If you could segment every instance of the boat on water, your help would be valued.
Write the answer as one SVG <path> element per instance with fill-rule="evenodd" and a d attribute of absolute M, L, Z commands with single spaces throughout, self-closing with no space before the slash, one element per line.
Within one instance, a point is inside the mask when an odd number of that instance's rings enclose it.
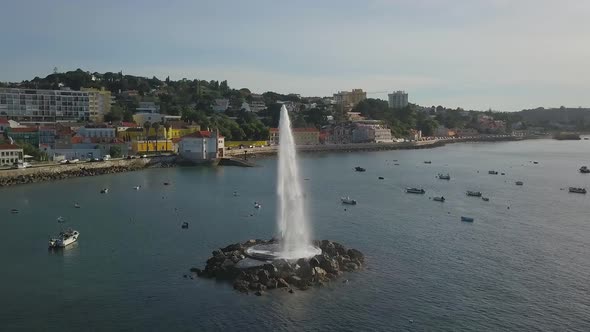
<path fill-rule="evenodd" d="M 490 199 L 487 197 L 482 197 L 482 200 L 486 202 L 488 202 Z"/>
<path fill-rule="evenodd" d="M 497 171 L 491 170 L 487 172 L 489 173 L 487 174 L 496 175 L 499 173 Z"/>
<path fill-rule="evenodd" d="M 136 186 L 132 188 L 135 190 L 139 190 L 140 188 L 140 186 Z"/>
<path fill-rule="evenodd" d="M 590 169 L 586 166 L 583 166 L 579 169 L 580 173 L 586 174 L 590 173 Z"/>
<path fill-rule="evenodd" d="M 461 216 L 461 221 L 466 222 L 474 222 L 474 218 L 471 217 Z"/>
<path fill-rule="evenodd" d="M 166 186 L 169 185 L 171 184 L 168 182 L 165 182 L 162 184 Z"/>
<path fill-rule="evenodd" d="M 466 192 L 467 196 L 480 197 L 482 196 L 482 193 L 478 191 L 468 191 Z"/>
<path fill-rule="evenodd" d="M 80 205 L 77 203 L 75 203 L 74 206 L 76 208 L 80 208 Z"/>
<path fill-rule="evenodd" d="M 379 176 L 378 179 L 383 180 L 384 178 L 385 177 Z"/>
<path fill-rule="evenodd" d="M 100 191 L 101 194 L 105 194 L 108 193 L 108 188 L 105 188 Z"/>
<path fill-rule="evenodd" d="M 365 172 L 366 170 L 366 169 L 359 166 L 357 166 L 356 168 L 355 166 L 355 171 L 360 172 Z"/>
<path fill-rule="evenodd" d="M 519 186 L 522 186 L 523 184 L 523 182 L 521 181 L 516 181 L 515 184 Z"/>
<path fill-rule="evenodd" d="M 19 212 L 19 210 L 17 209 L 11 209 L 11 213 L 14 214 L 18 214 Z"/>
<path fill-rule="evenodd" d="M 425 190 L 421 188 L 416 188 L 412 187 L 412 188 L 409 187 L 405 189 L 407 193 L 420 194 L 425 194 Z"/>
<path fill-rule="evenodd" d="M 62 216 L 60 216 L 56 219 L 58 223 L 62 223 L 65 222 L 65 218 Z"/>
<path fill-rule="evenodd" d="M 181 226 L 182 229 L 188 229 L 189 225 L 188 222 L 183 222 Z"/>
<path fill-rule="evenodd" d="M 574 187 L 569 187 L 569 192 L 572 193 L 586 194 L 587 192 L 588 191 L 584 188 Z"/>
<path fill-rule="evenodd" d="M 341 197 L 341 202 L 344 204 L 352 205 L 356 205 L 357 203 L 357 201 L 347 196 L 348 197 Z"/>
<path fill-rule="evenodd" d="M 450 180 L 451 178 L 449 174 L 447 173 L 446 175 L 441 173 L 439 173 L 437 177 L 439 178 L 437 179 L 446 180 Z"/>
<path fill-rule="evenodd" d="M 424 164 L 430 164 L 433 162 L 429 161 L 424 161 Z"/>
<path fill-rule="evenodd" d="M 261 204 L 257 202 L 256 203 L 255 201 L 254 206 L 256 209 L 260 209 L 261 208 Z"/>
<path fill-rule="evenodd" d="M 533 164 L 538 164 L 540 162 L 536 161 L 533 161 Z"/>
<path fill-rule="evenodd" d="M 446 198 L 445 200 L 444 196 L 439 196 L 441 197 L 433 197 L 433 200 L 436 201 L 441 202 L 445 202 Z"/>
<path fill-rule="evenodd" d="M 77 240 L 79 236 L 79 232 L 75 230 L 69 229 L 67 230 L 59 233 L 59 235 L 55 238 L 51 238 L 49 241 L 49 248 L 63 248 L 77 241 Z"/>

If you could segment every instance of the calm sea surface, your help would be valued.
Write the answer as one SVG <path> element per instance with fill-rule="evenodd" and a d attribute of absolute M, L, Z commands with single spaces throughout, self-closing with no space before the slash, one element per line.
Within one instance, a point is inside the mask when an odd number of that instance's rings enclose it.
<path fill-rule="evenodd" d="M 562 189 L 573 185 L 590 188 L 590 176 L 577 173 L 580 165 L 590 165 L 590 141 L 566 141 L 538 140 L 520 142 L 459 144 L 428 150 L 351 153 L 304 154 L 300 157 L 309 214 L 316 238 L 334 240 L 366 253 L 367 266 L 363 271 L 342 276 L 348 283 L 335 282 L 328 287 L 290 294 L 276 290 L 261 297 L 236 293 L 230 285 L 209 280 L 183 278 L 190 267 L 202 267 L 213 249 L 252 238 L 270 238 L 275 232 L 275 196 L 276 158 L 259 159 L 257 168 L 222 167 L 158 169 L 0 189 L 0 227 L 2 236 L 0 256 L 0 331 L 58 331 L 111 330 L 135 331 L 242 330 L 292 331 L 439 330 L 517 330 L 590 331 L 590 195 L 570 194 Z M 79 242 L 60 252 L 47 251 L 47 236 L 57 234 L 63 226 L 55 221 L 59 215 L 67 219 L 65 225 L 81 231 Z M 345 210 L 338 198 L 348 194 L 360 203 Z M 487 202 L 465 195 L 465 190 L 478 190 L 491 199 Z M 426 195 L 404 194 L 406 186 L 424 187 Z M 434 178 L 438 172 L 452 174 L 451 182 Z M 429 197 L 445 195 L 446 203 L 433 202 Z M 459 216 L 472 216 L 475 223 L 462 223 Z M 366 173 L 353 172 L 354 165 L 366 167 Z M 183 221 L 191 222 L 188 231 L 179 227 Z M 492 168 L 507 175 L 487 175 Z M 263 203 L 260 211 L 253 208 L 254 200 Z M 107 195 L 98 194 L 102 187 L 111 188 Z M 10 214 L 11 208 L 19 208 L 20 214 Z M 141 184 L 140 192 L 131 188 Z"/>

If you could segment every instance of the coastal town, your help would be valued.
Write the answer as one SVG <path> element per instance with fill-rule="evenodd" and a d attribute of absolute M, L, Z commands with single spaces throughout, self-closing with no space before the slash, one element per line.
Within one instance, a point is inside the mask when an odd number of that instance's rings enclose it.
<path fill-rule="evenodd" d="M 296 145 L 301 148 L 326 150 L 351 149 L 369 144 L 388 146 L 408 144 L 418 145 L 443 140 L 501 137 L 518 137 L 545 134 L 547 128 L 527 125 L 516 116 L 492 111 L 484 112 L 450 109 L 440 106 L 423 107 L 410 102 L 409 94 L 404 91 L 394 91 L 388 94 L 388 101 L 366 97 L 370 94 L 359 87 L 348 91 L 339 91 L 328 97 L 303 97 L 297 94 L 283 95 L 271 92 L 256 94 L 247 89 L 230 89 L 226 81 L 178 81 L 150 79 L 113 73 L 98 74 L 79 70 L 62 74 L 56 72 L 42 79 L 0 85 L 0 167 L 5 168 L 24 168 L 36 164 L 74 163 L 85 161 L 102 161 L 114 158 L 137 158 L 158 155 L 177 155 L 187 162 L 198 163 L 214 162 L 224 157 L 267 151 L 271 153 L 279 141 L 278 114 L 281 107 L 286 107 L 293 119 L 293 134 Z"/>

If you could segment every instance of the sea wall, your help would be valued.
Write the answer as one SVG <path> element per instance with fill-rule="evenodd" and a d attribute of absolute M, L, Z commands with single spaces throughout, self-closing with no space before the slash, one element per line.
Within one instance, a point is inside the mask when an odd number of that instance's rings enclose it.
<path fill-rule="evenodd" d="M 153 167 L 168 167 L 174 165 L 176 156 L 163 156 L 151 158 L 111 160 L 102 162 L 87 162 L 72 164 L 46 165 L 24 169 L 4 170 L 0 171 L 0 187 L 22 184 L 59 180 L 76 177 L 91 176 L 110 174 L 133 171 Z"/>

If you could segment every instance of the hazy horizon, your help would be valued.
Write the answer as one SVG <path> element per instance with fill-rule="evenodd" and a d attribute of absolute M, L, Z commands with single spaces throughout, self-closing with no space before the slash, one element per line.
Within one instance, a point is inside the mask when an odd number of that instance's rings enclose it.
<path fill-rule="evenodd" d="M 177 79 L 227 80 L 233 88 L 247 87 L 254 92 L 274 91 L 282 93 L 297 93 L 307 96 L 330 96 L 337 91 L 361 88 L 369 93 L 368 97 L 386 99 L 385 91 L 406 90 L 412 103 L 482 110 L 514 111 L 539 107 L 590 107 L 589 83 L 590 65 L 589 25 L 590 3 L 581 1 L 516 1 L 502 0 L 479 2 L 465 0 L 369 1 L 365 2 L 337 1 L 282 3 L 264 0 L 251 3 L 228 1 L 215 2 L 187 1 L 120 3 L 110 0 L 98 2 L 60 0 L 49 2 L 22 1 L 3 4 L 4 13 L 10 13 L 0 21 L 0 28 L 6 31 L 3 51 L 0 55 L 0 81 L 18 82 L 48 75 L 56 67 L 62 72 L 79 68 L 92 72 L 119 72 L 141 76 Z"/>

